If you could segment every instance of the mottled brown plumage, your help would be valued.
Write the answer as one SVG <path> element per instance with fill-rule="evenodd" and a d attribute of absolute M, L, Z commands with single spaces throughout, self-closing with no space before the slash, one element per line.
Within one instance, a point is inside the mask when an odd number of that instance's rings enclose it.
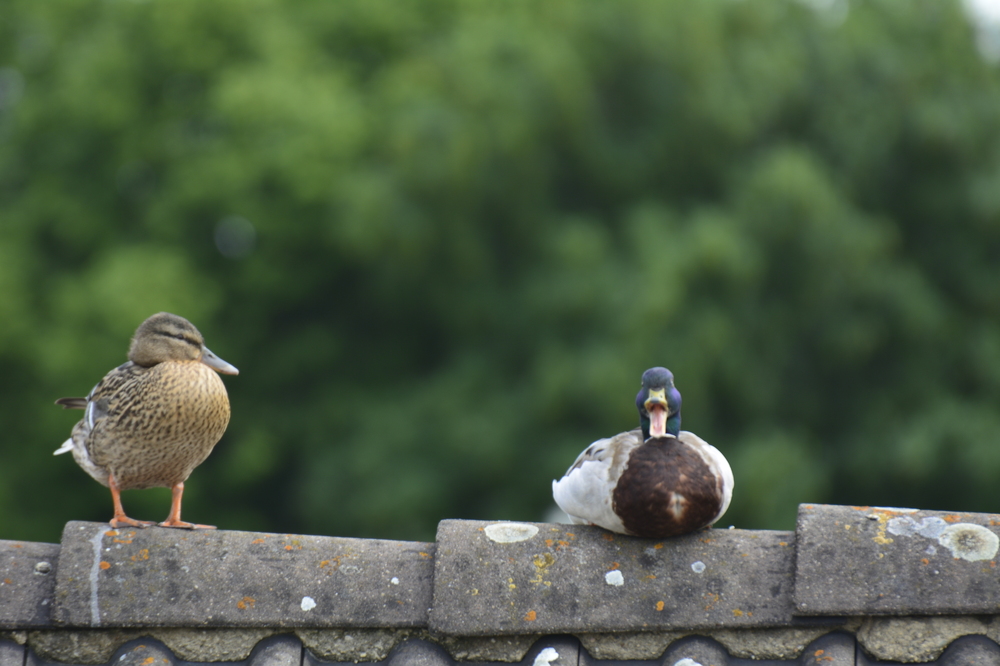
<path fill-rule="evenodd" d="M 661 438 L 652 438 L 631 451 L 628 462 L 613 491 L 613 509 L 629 534 L 663 538 L 689 533 L 713 522 L 722 508 L 723 496 L 722 479 L 714 473 L 701 455 L 675 437 L 669 435 Z"/>
<path fill-rule="evenodd" d="M 119 494 L 121 490 L 168 486 L 173 492 L 171 511 L 163 526 L 211 528 L 180 521 L 180 511 L 184 482 L 195 468 L 205 460 L 223 434 L 229 422 L 230 410 L 226 388 L 217 373 L 238 374 L 237 370 L 207 349 L 200 333 L 191 323 L 181 317 L 167 313 L 160 313 L 149 318 L 138 328 L 130 346 L 129 361 L 108 373 L 86 398 L 65 398 L 55 401 L 64 408 L 85 408 L 85 416 L 74 428 L 71 437 L 55 454 L 72 451 L 76 462 L 96 480 L 111 489 L 116 512 L 111 525 L 146 526 L 154 523 L 127 518 L 121 507 Z"/>

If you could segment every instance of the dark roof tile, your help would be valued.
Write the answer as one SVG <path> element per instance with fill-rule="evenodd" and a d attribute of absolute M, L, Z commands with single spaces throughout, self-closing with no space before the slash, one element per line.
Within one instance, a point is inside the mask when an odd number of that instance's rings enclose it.
<path fill-rule="evenodd" d="M 302 666 L 304 653 L 302 642 L 294 636 L 285 634 L 270 637 L 257 644 L 247 661 L 247 666 Z"/>
<path fill-rule="evenodd" d="M 25 658 L 25 648 L 21 645 L 9 640 L 0 639 L 0 666 L 24 666 Z"/>

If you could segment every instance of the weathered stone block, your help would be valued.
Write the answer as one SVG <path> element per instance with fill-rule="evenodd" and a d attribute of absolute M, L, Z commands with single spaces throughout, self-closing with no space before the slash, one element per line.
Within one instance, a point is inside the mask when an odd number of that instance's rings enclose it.
<path fill-rule="evenodd" d="M 792 615 L 792 588 L 794 536 L 791 532 L 728 530 L 710 530 L 670 540 L 651 540 L 616 535 L 596 527 L 524 523 L 510 523 L 446 520 L 439 524 L 436 556 L 434 598 L 429 618 L 431 632 L 461 635 L 496 635 L 526 633 L 666 630 L 671 629 L 784 626 L 796 623 Z"/>
<path fill-rule="evenodd" d="M 50 614 L 56 577 L 55 570 L 61 546 L 54 544 L 0 540 L 0 629 L 30 628 L 50 625 Z"/>
<path fill-rule="evenodd" d="M 1000 515 L 843 506 L 801 505 L 798 518 L 796 575 L 794 595 L 797 613 L 819 615 L 874 615 L 995 614 L 1000 612 L 1000 572 L 996 567 L 1000 545 Z"/>
<path fill-rule="evenodd" d="M 424 626 L 431 597 L 434 545 L 425 543 L 222 531 L 189 531 L 159 528 L 112 530 L 106 524 L 70 522 L 64 530 L 56 583 L 53 619 L 59 625 L 78 627 L 417 627 Z"/>

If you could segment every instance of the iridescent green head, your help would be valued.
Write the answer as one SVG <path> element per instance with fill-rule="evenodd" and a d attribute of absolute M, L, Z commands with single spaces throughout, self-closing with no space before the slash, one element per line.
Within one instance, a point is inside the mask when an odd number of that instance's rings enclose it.
<path fill-rule="evenodd" d="M 655 367 L 644 372 L 642 379 L 642 387 L 636 398 L 636 405 L 639 412 L 643 438 L 660 437 L 667 435 L 678 436 L 680 431 L 681 415 L 681 395 L 674 385 L 673 375 L 667 368 Z"/>

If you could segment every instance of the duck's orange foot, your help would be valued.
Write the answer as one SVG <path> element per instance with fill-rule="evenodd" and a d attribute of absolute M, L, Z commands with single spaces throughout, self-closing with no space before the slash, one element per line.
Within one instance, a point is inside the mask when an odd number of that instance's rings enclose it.
<path fill-rule="evenodd" d="M 193 529 L 191 530 L 199 529 L 210 530 L 217 529 L 216 526 L 190 523 L 176 519 L 169 519 L 158 524 L 161 527 L 165 527 L 185 529 Z"/>
<path fill-rule="evenodd" d="M 132 519 L 123 514 L 121 515 L 117 515 L 109 521 L 111 527 L 116 529 L 127 526 L 139 528 L 143 528 L 156 525 L 155 521 L 143 521 Z"/>

